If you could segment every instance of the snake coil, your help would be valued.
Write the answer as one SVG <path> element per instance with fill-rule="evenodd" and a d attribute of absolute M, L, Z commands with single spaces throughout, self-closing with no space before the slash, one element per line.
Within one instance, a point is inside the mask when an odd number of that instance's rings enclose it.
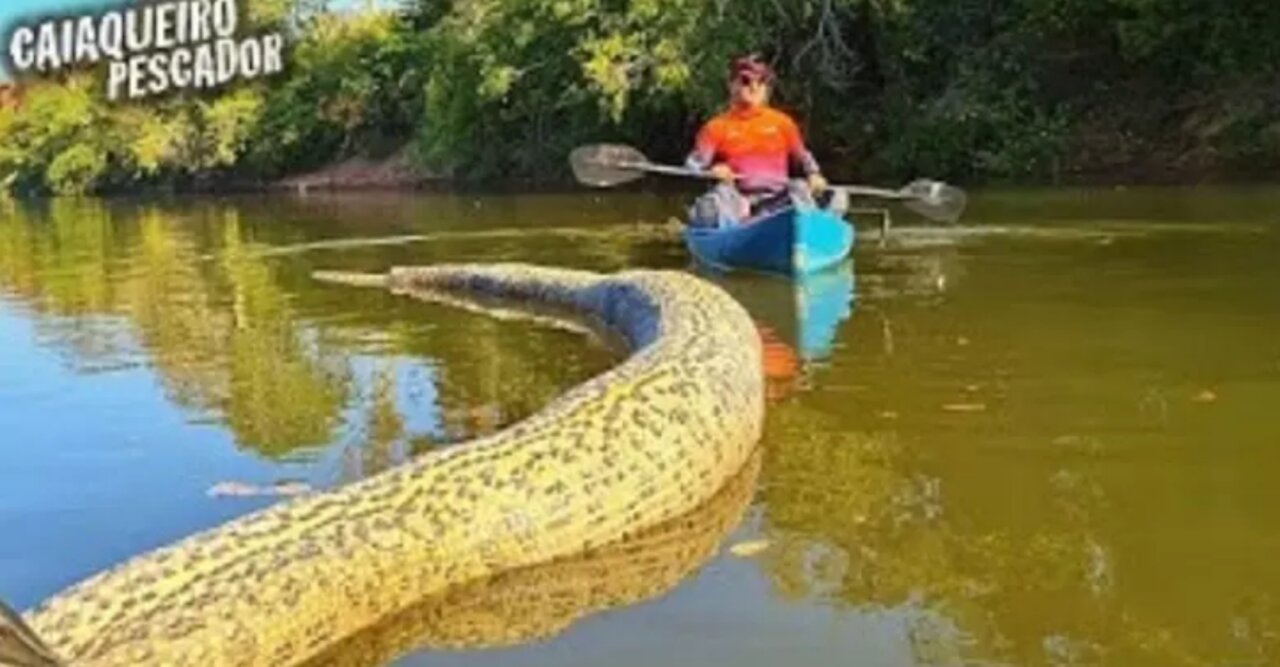
<path fill-rule="evenodd" d="M 610 275 L 516 264 L 401 267 L 384 275 L 316 274 L 327 281 L 384 288 L 422 298 L 457 303 L 493 297 L 572 311 L 623 338 L 632 354 L 625 362 L 566 393 L 533 416 L 491 436 L 415 459 L 407 464 L 334 491 L 289 500 L 132 559 L 55 595 L 24 618 L 0 619 L 0 665 L 52 665 L 58 657 L 76 666 L 175 665 L 277 666 L 298 664 L 425 598 L 478 579 L 601 546 L 689 512 L 711 498 L 746 462 L 760 436 L 765 405 L 759 337 L 746 312 L 726 293 L 707 282 L 676 272 L 633 271 Z"/>

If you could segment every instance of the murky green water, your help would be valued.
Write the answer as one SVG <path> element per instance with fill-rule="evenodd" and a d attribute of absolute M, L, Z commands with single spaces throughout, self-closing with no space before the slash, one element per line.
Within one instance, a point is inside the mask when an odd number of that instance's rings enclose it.
<path fill-rule="evenodd" d="M 773 397 L 761 460 L 711 505 L 622 549 L 510 576 L 432 601 L 342 646 L 319 664 L 452 664 L 1269 665 L 1280 657 L 1280 192 L 1276 188 L 1230 190 L 1022 191 L 975 196 L 963 229 L 940 231 L 902 226 L 883 247 L 868 233 L 846 271 L 801 286 L 759 277 L 716 278 L 743 301 L 770 335 Z M 377 293 L 316 284 L 309 272 L 457 260 L 519 260 L 611 270 L 637 265 L 688 269 L 684 249 L 660 228 L 680 202 L 649 196 L 434 197 L 362 196 L 0 205 L 0 596 L 21 608 L 122 559 L 268 504 L 273 498 L 211 495 L 222 481 L 261 486 L 296 480 L 321 489 L 366 476 L 413 455 L 499 429 L 616 361 L 602 341 L 528 322 L 498 320 Z M 735 556 L 728 547 L 745 544 L 759 553 Z"/>

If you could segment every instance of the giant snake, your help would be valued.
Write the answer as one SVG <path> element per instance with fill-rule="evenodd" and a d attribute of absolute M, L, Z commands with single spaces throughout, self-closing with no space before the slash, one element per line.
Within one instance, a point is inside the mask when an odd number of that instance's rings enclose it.
<path fill-rule="evenodd" d="M 564 394 L 538 413 L 494 435 L 426 455 L 397 468 L 334 491 L 289 500 L 135 558 L 57 594 L 21 619 L 0 617 L 0 665 L 293 665 L 306 661 L 430 597 L 477 580 L 606 545 L 684 514 L 706 502 L 745 464 L 759 438 L 765 409 L 760 340 L 748 315 L 730 296 L 711 284 L 677 272 L 630 271 L 612 275 L 511 264 L 400 268 L 383 275 L 320 274 L 332 282 L 381 287 L 433 300 L 484 307 L 493 297 L 572 313 L 622 338 L 632 354 L 624 363 Z"/>

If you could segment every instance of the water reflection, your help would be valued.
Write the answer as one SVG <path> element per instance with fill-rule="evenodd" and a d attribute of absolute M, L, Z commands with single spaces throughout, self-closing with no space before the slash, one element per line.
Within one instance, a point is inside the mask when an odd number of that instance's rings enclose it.
<path fill-rule="evenodd" d="M 1242 253 L 1230 230 L 1217 229 L 1216 238 L 1159 236 L 1102 244 L 1082 235 L 1044 247 L 1023 239 L 961 239 L 935 234 L 931 243 L 891 244 L 878 256 L 859 256 L 859 309 L 842 335 L 855 343 L 836 355 L 806 399 L 771 410 L 761 496 L 765 536 L 776 545 L 763 558 L 774 596 L 796 603 L 894 619 L 909 655 L 901 664 L 1122 665 L 1272 664 L 1280 657 L 1274 601 L 1280 576 L 1261 541 L 1239 535 L 1227 525 L 1274 525 L 1273 488 L 1236 466 L 1274 468 L 1275 423 L 1252 409 L 1253 380 L 1239 380 L 1237 405 L 1215 416 L 1192 407 L 1217 403 L 1218 396 L 1164 375 L 1170 368 L 1191 376 L 1188 357 L 1211 353 L 1215 363 L 1191 364 L 1208 372 L 1254 379 L 1268 347 L 1250 319 L 1203 317 L 1227 309 L 1221 301 L 1187 294 L 1159 305 L 1133 295 L 1134 286 L 1169 280 L 1166 257 L 1196 246 L 1202 281 L 1210 284 L 1249 265 L 1256 280 L 1275 280 L 1260 254 Z M 1253 341 L 1247 348 L 1205 350 L 1179 327 L 1196 321 L 1200 337 Z M 1219 294 L 1241 312 L 1261 313 L 1255 292 Z M 1153 381 L 1166 398 L 1163 419 L 1154 423 L 1145 413 Z M 1210 539 L 1229 541 L 1232 552 L 1208 545 Z M 1082 279 L 1083 266 L 1100 273 Z"/>
<path fill-rule="evenodd" d="M 830 270 L 793 278 L 747 273 L 719 274 L 708 269 L 699 269 L 699 273 L 723 287 L 748 310 L 760 326 L 774 332 L 780 340 L 794 347 L 800 358 L 807 362 L 819 361 L 830 356 L 841 324 L 852 316 L 854 308 L 854 263 L 850 260 Z"/>
<path fill-rule="evenodd" d="M 852 317 L 855 306 L 854 262 L 850 260 L 830 270 L 793 278 L 738 272 L 726 273 L 697 264 L 692 267 L 694 271 L 722 287 L 743 305 L 755 321 L 762 337 L 767 388 L 770 400 L 777 401 L 806 386 L 810 375 L 834 352 L 841 325 Z"/>
<path fill-rule="evenodd" d="M 250 244 L 243 239 L 235 209 L 207 210 L 220 234 L 219 263 L 201 262 L 200 227 L 194 228 L 154 207 L 145 207 L 132 214 L 127 224 L 119 224 L 102 202 L 91 200 L 59 200 L 50 201 L 47 210 L 6 217 L 0 224 L 0 260 L 8 289 L 36 310 L 59 318 L 41 318 L 49 344 L 69 347 L 75 361 L 96 366 L 149 365 L 155 369 L 171 400 L 199 415 L 217 415 L 235 432 L 240 443 L 270 457 L 284 456 L 303 447 L 321 445 L 331 439 L 348 392 L 340 360 L 320 342 L 307 340 L 308 332 L 295 315 L 271 268 L 249 258 Z"/>
<path fill-rule="evenodd" d="M 1095 526 L 1108 501 L 1097 479 L 1081 469 L 1062 468 L 1046 482 L 1049 507 L 1036 531 L 980 530 L 948 516 L 949 502 L 940 478 L 921 471 L 929 467 L 891 431 L 842 431 L 819 414 L 793 407 L 773 420 L 763 478 L 764 533 L 778 546 L 767 553 L 763 566 L 780 598 L 868 612 L 883 610 L 902 620 L 914 662 L 924 664 L 1198 664 L 1184 640 L 1116 599 L 1114 551 Z"/>
<path fill-rule="evenodd" d="M 761 459 L 758 451 L 713 499 L 687 514 L 588 553 L 544 565 L 503 573 L 491 579 L 455 588 L 438 598 L 429 599 L 348 640 L 308 664 L 314 667 L 367 666 L 387 665 L 400 655 L 415 650 L 470 650 L 510 646 L 553 638 L 587 616 L 661 597 L 713 558 L 726 535 L 740 522 L 754 492 Z"/>
<path fill-rule="evenodd" d="M 228 212 L 223 224 L 222 268 L 230 287 L 229 331 L 221 338 L 229 344 L 228 391 L 220 407 L 229 425 L 242 443 L 270 456 L 285 455 L 300 448 L 328 443 L 339 420 L 338 412 L 348 399 L 344 359 L 327 349 L 325 343 L 300 323 L 288 302 L 288 298 L 267 265 L 248 256 L 235 211 Z"/>
<path fill-rule="evenodd" d="M 338 664 L 375 664 L 417 646 L 478 648 L 555 636 L 549 644 L 462 655 L 467 664 L 561 662 L 580 653 L 644 665 L 726 655 L 719 665 L 770 661 L 752 651 L 781 646 L 803 664 L 1264 665 L 1280 663 L 1280 570 L 1274 557 L 1280 494 L 1274 408 L 1280 389 L 1278 234 L 1262 235 L 1278 197 L 1155 193 L 1137 195 L 976 197 L 967 216 L 975 229 L 896 230 L 884 247 L 860 247 L 853 263 L 811 284 L 743 275 L 712 277 L 738 297 L 777 345 L 782 380 L 770 408 L 758 500 L 742 530 L 771 544 L 758 558 L 700 567 L 723 532 L 702 528 L 641 550 L 479 585 L 406 614 L 405 624 L 372 630 L 330 658 Z M 1 515 L 0 594 L 26 605 L 83 575 L 252 507 L 203 497 L 210 480 L 193 478 L 210 450 L 244 451 L 268 474 L 292 475 L 305 463 L 313 486 L 362 478 L 423 452 L 498 429 L 615 362 L 615 352 L 572 333 L 474 315 L 372 291 L 353 292 L 311 282 L 312 269 L 380 270 L 397 263 L 520 260 L 596 269 L 688 266 L 682 245 L 656 226 L 677 203 L 623 197 L 617 207 L 583 198 L 443 198 L 187 201 L 178 205 L 61 200 L 34 207 L 0 200 L 0 334 L 8 344 L 0 364 L 29 374 L 0 386 L 8 400 L 0 420 L 18 434 L 0 446 L 0 481 L 9 490 Z M 140 377 L 130 396 L 153 392 L 162 400 L 119 403 L 96 380 Z M 573 623 L 596 611 L 650 599 L 679 582 L 680 593 L 632 610 Z M 39 382 L 50 349 L 75 378 Z M 175 425 L 158 403 L 177 405 L 186 421 Z M 858 650 L 900 641 L 891 657 Z M 431 652 L 409 661 L 449 662 L 453 657 Z M 681 632 L 689 620 L 708 622 L 706 632 Z M 91 426 L 71 428 L 72 410 Z"/>
<path fill-rule="evenodd" d="M 340 479 L 379 471 L 413 451 L 490 432 L 538 409 L 568 385 L 608 366 L 612 352 L 588 345 L 559 359 L 529 351 L 565 332 L 527 332 L 525 327 L 439 309 L 421 309 L 379 295 L 354 304 L 309 281 L 310 258 L 271 259 L 270 247 L 254 241 L 261 223 L 245 224 L 242 206 L 205 201 L 176 212 L 158 204 L 110 204 L 90 199 L 59 199 L 32 206 L 6 201 L 0 221 L 0 291 L 30 310 L 43 343 L 59 351 L 69 364 L 83 372 L 144 367 L 154 371 L 169 400 L 187 411 L 190 421 L 220 423 L 231 431 L 239 445 L 269 458 L 313 458 L 321 449 L 338 443 L 364 461 L 358 466 L 343 463 Z M 384 366 L 363 385 L 354 380 L 372 360 L 382 358 Z M 626 244 L 616 244 L 610 261 L 626 263 Z M 376 255 L 365 259 L 382 267 L 391 262 Z M 411 382 L 429 384 L 425 397 Z M 442 317 L 450 320 L 449 328 L 435 325 Z"/>

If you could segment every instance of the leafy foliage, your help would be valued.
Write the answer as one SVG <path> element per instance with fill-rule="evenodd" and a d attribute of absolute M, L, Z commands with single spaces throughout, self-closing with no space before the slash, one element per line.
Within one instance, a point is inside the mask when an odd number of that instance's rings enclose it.
<path fill-rule="evenodd" d="M 368 12 L 347 18 L 325 13 L 316 17 L 292 51 L 290 76 L 267 97 L 253 143 L 246 152 L 251 165 L 269 174 L 318 165 L 338 155 L 364 151 L 379 155 L 411 135 L 421 116 L 424 43 L 388 13 Z"/>
<path fill-rule="evenodd" d="M 1280 163 L 1280 100 L 1255 91 L 1273 89 L 1280 61 L 1280 4 L 1241 0 L 964 0 L 947 3 L 907 0 L 417 0 L 398 13 L 369 9 L 345 15 L 324 11 L 324 0 L 274 0 L 254 4 L 249 23 L 290 32 L 289 72 L 275 80 L 204 96 L 175 95 L 156 104 L 107 106 L 84 74 L 29 87 L 18 109 L 0 109 L 0 185 L 13 191 L 79 192 L 149 182 L 175 182 L 211 176 L 272 178 L 355 154 L 380 157 L 409 144 L 422 167 L 463 179 L 564 177 L 564 155 L 578 143 L 602 139 L 636 142 L 658 158 L 680 160 L 697 125 L 724 102 L 724 65 L 738 53 L 761 52 L 780 72 L 775 101 L 800 117 L 826 169 L 839 176 L 928 174 L 948 178 L 1042 178 L 1070 168 L 1080 137 L 1098 134 L 1098 122 L 1114 135 L 1143 134 L 1172 145 L 1196 143 L 1226 166 L 1263 168 Z"/>

